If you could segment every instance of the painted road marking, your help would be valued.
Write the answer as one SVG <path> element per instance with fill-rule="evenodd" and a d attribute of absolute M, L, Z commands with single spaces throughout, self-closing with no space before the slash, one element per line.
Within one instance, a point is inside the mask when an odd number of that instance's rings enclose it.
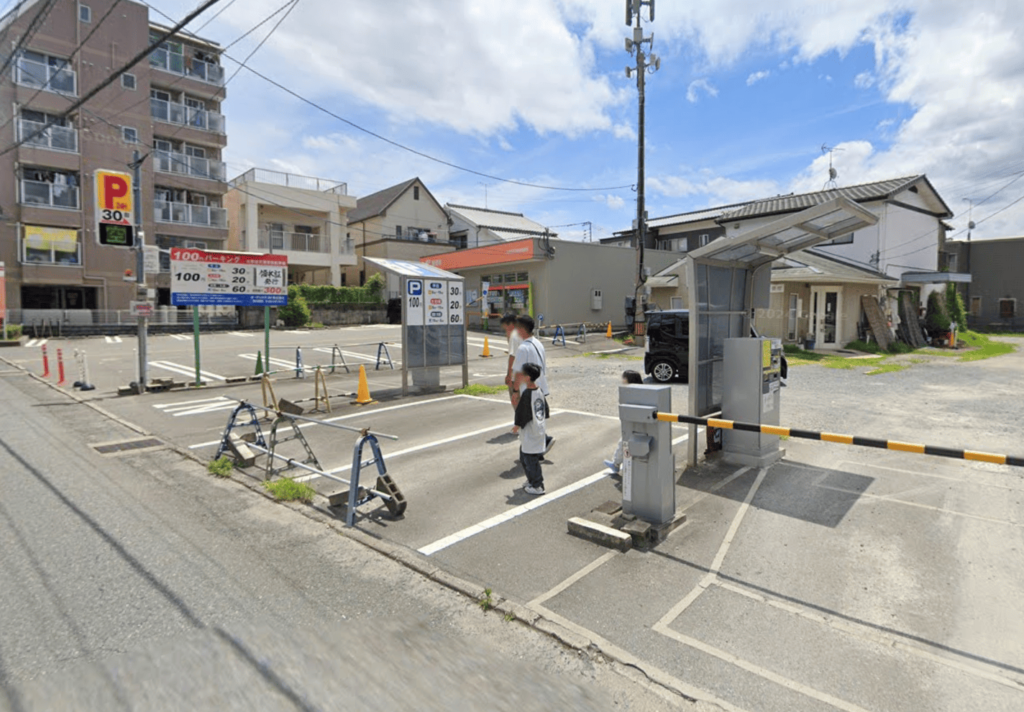
<path fill-rule="evenodd" d="M 173 339 L 182 341 L 186 341 L 191 339 L 193 337 L 183 334 L 170 334 L 169 336 Z"/>
<path fill-rule="evenodd" d="M 419 553 L 429 556 L 437 552 L 494 527 L 516 518 L 532 510 L 570 494 L 608 477 L 612 473 L 607 468 L 603 470 L 564 487 L 536 498 L 525 504 L 514 508 L 438 540 L 419 549 Z M 673 446 L 688 439 L 688 434 L 672 440 Z M 551 415 L 558 414 L 558 410 Z"/>
<path fill-rule="evenodd" d="M 305 335 L 310 333 L 309 331 L 305 330 L 288 330 L 287 333 Z"/>
<path fill-rule="evenodd" d="M 375 364 L 377 363 L 377 359 L 375 357 L 355 352 L 339 349 L 344 356 L 348 358 L 353 358 Z M 318 347 L 313 349 L 314 351 L 327 354 L 332 354 L 332 349 L 327 347 Z M 401 361 L 397 359 L 392 359 L 392 362 L 396 365 L 400 365 Z M 382 354 L 381 362 L 382 364 L 386 363 L 386 357 Z"/>
<path fill-rule="evenodd" d="M 116 343 L 122 343 L 122 338 L 119 336 L 104 336 L 105 340 L 107 344 Z"/>
<path fill-rule="evenodd" d="M 153 367 L 159 368 L 194 378 L 195 374 L 195 368 L 169 361 L 152 361 L 148 364 Z M 200 375 L 205 378 L 211 380 L 226 381 L 226 377 L 206 371 L 201 370 Z"/>
<path fill-rule="evenodd" d="M 45 338 L 41 339 L 34 338 L 25 343 L 25 347 L 40 347 L 44 345 L 49 341 Z"/>
<path fill-rule="evenodd" d="M 215 398 L 164 404 L 156 404 L 152 406 L 166 414 L 176 417 L 189 416 L 231 409 L 237 406 L 238 402 L 223 395 Z"/>
<path fill-rule="evenodd" d="M 295 361 L 287 361 L 273 357 L 264 360 L 265 364 L 270 364 L 282 367 L 294 371 L 296 367 Z M 252 361 L 257 361 L 257 354 L 246 353 L 237 355 L 241 358 Z"/>
<path fill-rule="evenodd" d="M 230 331 L 232 332 L 228 332 L 228 335 L 239 337 L 248 338 L 252 338 L 253 334 L 249 333 L 234 331 Z"/>
<path fill-rule="evenodd" d="M 378 409 L 325 419 L 323 422 L 329 423 L 356 418 L 363 418 L 372 416 L 380 413 L 429 404 L 444 402 L 459 397 L 453 395 L 431 400 L 419 401 L 392 406 Z M 187 446 L 191 449 L 197 449 L 220 444 L 220 439 Z M 316 427 L 319 423 L 306 422 L 298 424 L 298 428 Z"/>

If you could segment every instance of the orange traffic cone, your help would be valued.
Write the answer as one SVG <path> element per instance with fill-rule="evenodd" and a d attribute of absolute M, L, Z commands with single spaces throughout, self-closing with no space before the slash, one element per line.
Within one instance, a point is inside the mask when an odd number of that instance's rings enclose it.
<path fill-rule="evenodd" d="M 489 347 L 489 341 L 488 337 L 485 337 L 483 350 L 480 357 L 487 358 L 492 357 Z"/>
<path fill-rule="evenodd" d="M 609 321 L 606 333 L 606 338 L 610 338 L 609 339 L 613 338 L 612 323 L 610 322 Z"/>
<path fill-rule="evenodd" d="M 365 367 L 360 364 L 359 371 L 359 377 L 356 400 L 351 402 L 354 405 L 365 405 L 377 402 L 371 398 L 369 390 Z"/>

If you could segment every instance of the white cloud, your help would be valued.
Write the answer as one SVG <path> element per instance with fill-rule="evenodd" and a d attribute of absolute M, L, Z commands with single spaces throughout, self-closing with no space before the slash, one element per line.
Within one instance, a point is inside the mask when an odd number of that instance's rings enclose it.
<path fill-rule="evenodd" d="M 771 72 L 767 70 L 762 70 L 750 74 L 747 78 L 746 81 L 747 86 L 751 86 L 756 83 L 769 77 Z"/>
<path fill-rule="evenodd" d="M 609 208 L 614 209 L 622 209 L 625 205 L 625 201 L 622 197 L 614 195 L 607 195 L 602 198 Z"/>
<path fill-rule="evenodd" d="M 862 89 L 866 89 L 872 87 L 875 82 L 875 78 L 872 72 L 866 71 L 856 75 L 854 82 L 855 87 Z"/>
<path fill-rule="evenodd" d="M 615 125 L 613 128 L 613 135 L 617 138 L 637 141 L 638 136 L 632 125 L 628 123 L 621 123 Z"/>
<path fill-rule="evenodd" d="M 699 101 L 701 92 L 705 93 L 707 96 L 714 97 L 718 95 L 718 90 L 705 78 L 701 78 L 690 83 L 687 90 L 686 97 L 689 102 L 694 103 Z"/>
<path fill-rule="evenodd" d="M 710 171 L 703 171 L 690 175 L 669 175 L 648 177 L 647 187 L 653 193 L 672 198 L 702 198 L 705 205 L 729 204 L 764 198 L 778 193 L 777 183 L 770 180 L 738 180 L 717 175 Z"/>

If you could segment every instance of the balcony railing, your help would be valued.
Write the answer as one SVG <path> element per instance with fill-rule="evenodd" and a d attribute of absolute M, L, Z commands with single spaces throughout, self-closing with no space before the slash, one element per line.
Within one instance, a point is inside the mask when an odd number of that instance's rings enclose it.
<path fill-rule="evenodd" d="M 76 129 L 54 125 L 48 126 L 44 123 L 37 122 L 24 119 L 18 119 L 18 138 L 27 145 L 41 148 L 74 153 L 78 153 L 78 133 Z"/>
<path fill-rule="evenodd" d="M 258 249 L 265 250 L 271 249 L 275 251 L 288 251 L 314 253 L 331 253 L 329 236 L 317 234 L 270 230 L 263 230 L 259 232 L 258 243 Z"/>
<path fill-rule="evenodd" d="M 151 97 L 151 115 L 159 121 L 222 134 L 226 134 L 225 119 L 223 115 L 215 111 L 195 108 L 189 106 Z"/>
<path fill-rule="evenodd" d="M 76 72 L 66 66 L 52 66 L 22 56 L 17 58 L 15 68 L 15 81 L 19 84 L 54 92 L 73 96 L 77 94 Z"/>
<path fill-rule="evenodd" d="M 227 211 L 223 208 L 155 200 L 154 205 L 154 219 L 159 222 L 193 225 L 206 227 L 227 228 Z"/>
<path fill-rule="evenodd" d="M 32 180 L 21 179 L 21 203 L 25 205 L 42 206 L 65 209 L 79 209 L 79 190 L 77 186 L 72 186 Z"/>
<path fill-rule="evenodd" d="M 339 195 L 347 195 L 347 183 L 307 176 L 298 175 L 277 171 L 259 168 L 253 168 L 231 181 L 231 187 L 247 182 L 252 183 L 256 182 L 322 192 L 329 192 Z"/>
<path fill-rule="evenodd" d="M 152 67 L 175 74 L 192 78 L 219 86 L 224 84 L 224 71 L 222 66 L 194 58 L 186 58 L 181 54 L 171 52 L 162 47 L 151 52 L 149 61 Z"/>
<path fill-rule="evenodd" d="M 226 180 L 226 171 L 225 164 L 220 161 L 206 158 L 202 158 L 172 151 L 154 150 L 154 166 L 158 172 L 178 174 L 220 181 Z"/>

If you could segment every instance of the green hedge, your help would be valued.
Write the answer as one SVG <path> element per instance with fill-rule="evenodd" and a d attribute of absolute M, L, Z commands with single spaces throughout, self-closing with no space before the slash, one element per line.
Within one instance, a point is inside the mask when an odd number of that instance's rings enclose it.
<path fill-rule="evenodd" d="M 336 287 L 328 285 L 290 285 L 289 290 L 289 301 L 298 296 L 302 296 L 309 305 L 338 304 L 356 303 L 367 304 L 376 304 L 382 302 L 385 283 L 383 276 L 378 273 L 371 276 L 363 287 Z"/>
<path fill-rule="evenodd" d="M 22 335 L 22 325 L 18 324 L 9 324 L 7 327 L 8 340 L 18 340 Z M 0 339 L 3 339 L 3 329 L 1 324 L 0 327 Z"/>

